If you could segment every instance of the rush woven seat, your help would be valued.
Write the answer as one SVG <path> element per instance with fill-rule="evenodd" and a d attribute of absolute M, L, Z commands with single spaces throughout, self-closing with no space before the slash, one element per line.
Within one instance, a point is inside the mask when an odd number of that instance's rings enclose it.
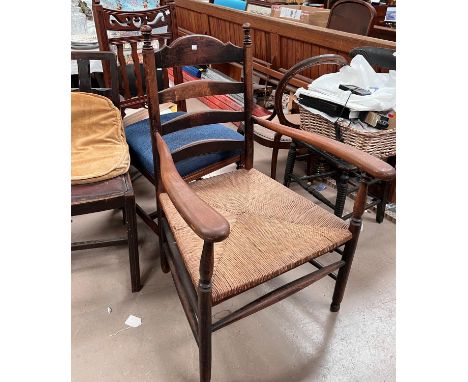
<path fill-rule="evenodd" d="M 339 246 L 351 238 L 351 234 L 346 223 L 337 217 L 256 170 L 240 170 L 195 182 L 192 186 L 197 195 L 225 217 L 231 225 L 230 237 L 214 246 L 214 260 L 212 300 L 214 305 L 228 298 L 243 292 L 298 266 Z M 161 203 L 194 286 L 198 286 L 200 258 L 203 242 L 180 216 L 166 194 L 161 194 Z"/>

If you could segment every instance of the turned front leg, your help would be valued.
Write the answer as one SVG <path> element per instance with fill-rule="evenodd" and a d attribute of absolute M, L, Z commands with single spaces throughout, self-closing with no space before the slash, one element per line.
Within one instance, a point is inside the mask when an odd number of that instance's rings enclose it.
<path fill-rule="evenodd" d="M 352 234 L 352 239 L 345 244 L 342 260 L 345 261 L 345 265 L 341 267 L 338 273 L 333 296 L 332 303 L 330 309 L 333 312 L 338 312 L 344 295 L 350 271 L 362 225 L 362 216 L 364 212 L 366 203 L 368 184 L 369 178 L 363 174 L 360 181 L 360 185 L 356 199 L 354 204 L 353 213 L 350 223 L 349 229 Z"/>
<path fill-rule="evenodd" d="M 212 284 L 211 280 L 213 271 L 213 254 L 214 244 L 212 243 L 205 242 L 200 262 L 200 276 L 198 288 L 198 315 L 199 319 L 198 324 L 199 350 L 199 360 L 200 382 L 209 382 L 211 379 L 211 368 L 212 352 L 211 345 L 212 323 L 211 314 L 212 316 L 212 299 L 211 294 L 212 288 Z"/>

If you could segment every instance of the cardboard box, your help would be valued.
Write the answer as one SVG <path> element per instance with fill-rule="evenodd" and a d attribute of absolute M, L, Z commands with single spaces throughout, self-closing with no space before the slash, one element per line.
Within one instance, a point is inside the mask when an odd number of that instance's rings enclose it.
<path fill-rule="evenodd" d="M 271 14 L 271 7 L 259 6 L 261 5 L 253 4 L 248 4 L 246 10 L 248 12 L 254 14 L 266 16 L 270 16 Z"/>
<path fill-rule="evenodd" d="M 300 5 L 272 5 L 272 9 L 271 16 L 288 20 L 307 24 L 322 27 L 326 27 L 329 18 L 330 10 Z"/>

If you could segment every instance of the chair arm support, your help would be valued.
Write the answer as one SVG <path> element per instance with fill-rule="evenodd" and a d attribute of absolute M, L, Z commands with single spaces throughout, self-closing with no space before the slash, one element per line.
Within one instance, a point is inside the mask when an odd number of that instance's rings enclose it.
<path fill-rule="evenodd" d="M 387 181 L 392 180 L 395 176 L 395 170 L 392 166 L 377 158 L 353 147 L 340 142 L 317 134 L 302 130 L 296 129 L 253 116 L 252 117 L 256 123 L 278 133 L 288 136 L 292 138 L 312 145 L 342 159 L 364 171 L 375 178 Z"/>
<path fill-rule="evenodd" d="M 167 145 L 158 132 L 157 137 L 157 146 L 159 155 L 161 174 L 161 180 L 166 192 L 177 210 L 184 220 L 199 237 L 207 242 L 218 242 L 223 240 L 229 236 L 230 230 L 230 226 L 227 220 L 199 197 L 189 186 L 178 173 Z"/>

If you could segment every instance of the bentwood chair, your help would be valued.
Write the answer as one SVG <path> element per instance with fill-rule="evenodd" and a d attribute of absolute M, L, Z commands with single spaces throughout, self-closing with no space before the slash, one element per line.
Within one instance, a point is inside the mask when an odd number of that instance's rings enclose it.
<path fill-rule="evenodd" d="M 356 179 L 360 176 L 359 171 L 356 167 L 318 148 L 297 140 L 292 140 L 289 147 L 289 151 L 286 165 L 283 184 L 288 188 L 293 181 L 333 210 L 335 215 L 345 220 L 351 217 L 352 213 L 343 215 L 346 198 L 349 194 L 356 192 L 359 187 L 359 183 Z M 327 64 L 336 66 L 337 69 L 347 65 L 347 61 L 340 55 L 327 54 L 309 58 L 297 63 L 286 72 L 277 87 L 275 98 L 275 110 L 281 123 L 297 129 L 301 129 L 300 123 L 293 123 L 291 119 L 287 119 L 281 107 L 281 100 L 287 86 L 301 72 L 314 66 Z M 382 223 L 385 216 L 385 209 L 389 190 L 388 185 L 380 190 L 376 190 L 375 184 L 382 183 L 377 179 L 373 179 L 368 182 L 374 189 L 371 200 L 365 206 L 366 210 L 376 206 L 376 222 Z M 336 183 L 336 197 L 334 201 L 327 198 L 319 191 L 315 189 L 315 185 L 311 181 L 324 178 L 333 178 Z M 295 164 L 300 152 L 306 150 L 307 164 L 306 176 L 294 173 Z"/>
<path fill-rule="evenodd" d="M 157 89 L 156 67 L 218 63 L 222 61 L 243 62 L 244 83 L 211 83 L 201 86 L 195 82 L 179 85 L 159 93 L 155 90 L 148 93 L 153 155 L 157 182 L 156 193 L 159 215 L 161 264 L 163 271 L 171 273 L 183 307 L 199 349 L 200 381 L 211 381 L 211 341 L 212 333 L 236 321 L 271 305 L 285 298 L 328 275 L 337 281 L 330 310 L 336 312 L 340 309 L 358 240 L 367 189 L 367 176 L 362 176 L 352 218 L 349 224 L 253 168 L 253 123 L 257 123 L 280 134 L 311 144 L 354 165 L 371 176 L 387 180 L 394 178 L 394 169 L 380 160 L 334 140 L 252 116 L 252 49 L 250 26 L 245 24 L 243 47 L 226 44 L 210 36 L 190 35 L 179 38 L 170 45 L 154 53 L 148 38 L 143 47 L 144 62 L 148 89 Z M 244 112 L 208 112 L 182 116 L 170 124 L 163 124 L 159 112 L 159 102 L 190 97 L 217 94 L 223 92 L 244 93 Z M 208 154 L 234 150 L 240 157 L 239 169 L 187 184 L 179 172 L 174 162 L 194 153 Z M 212 318 L 212 307 L 305 263 L 310 263 L 319 269 L 267 294 L 213 323 Z M 176 126 L 179 131 L 205 129 L 196 126 L 208 122 L 225 122 L 229 119 L 245 123 L 245 141 L 228 137 L 215 140 L 209 139 L 183 147 L 175 156 L 168 146 L 167 137 Z M 315 258 L 334 250 L 342 256 L 340 260 L 327 265 L 318 262 Z M 143 34 L 149 37 L 149 27 L 142 27 Z"/>
<path fill-rule="evenodd" d="M 299 73 L 313 66 L 317 66 L 323 64 L 336 64 L 336 62 L 329 62 L 325 59 L 323 62 L 319 59 L 310 61 L 310 59 L 303 60 L 300 65 L 295 65 L 286 72 L 278 84 L 275 91 L 274 106 L 274 111 L 266 120 L 277 122 L 284 125 L 295 128 L 299 128 L 300 124 L 300 118 L 299 114 L 291 114 L 285 115 L 283 103 L 284 95 L 292 90 L 302 86 L 306 86 L 306 83 L 301 79 L 295 78 Z M 277 162 L 279 150 L 285 149 L 289 149 L 291 145 L 291 138 L 277 133 L 258 124 L 254 124 L 254 140 L 258 143 L 264 146 L 272 149 L 271 166 L 270 173 L 271 178 L 276 179 Z M 346 60 L 340 60 L 338 68 L 346 64 Z"/>
<path fill-rule="evenodd" d="M 141 56 L 142 37 L 139 30 L 142 25 L 150 25 L 153 29 L 152 40 L 162 46 L 178 37 L 178 31 L 175 7 L 174 3 L 151 9 L 127 11 L 105 8 L 99 0 L 93 0 L 93 14 L 100 51 L 112 51 L 116 52 L 118 59 L 120 86 L 120 92 L 123 97 L 121 104 L 122 109 L 129 108 L 138 109 L 146 106 L 146 93 L 144 73 Z M 173 73 L 174 77 L 174 84 L 183 83 L 182 68 L 176 68 Z M 169 76 L 166 68 L 162 73 L 163 83 L 159 85 L 161 89 L 169 87 Z M 108 65 L 103 65 L 105 83 L 109 83 Z M 178 102 L 178 110 L 186 110 L 185 102 Z"/>
<path fill-rule="evenodd" d="M 327 28 L 367 36 L 372 29 L 376 14 L 375 8 L 370 4 L 362 0 L 340 0 L 331 7 L 330 14 L 327 25 Z"/>
<path fill-rule="evenodd" d="M 123 210 L 125 223 L 127 228 L 127 238 L 107 240 L 98 240 L 72 243 L 71 250 L 79 250 L 124 244 L 128 244 L 129 253 L 131 284 L 132 293 L 141 290 L 139 263 L 138 244 L 135 205 L 135 198 L 130 177 L 128 172 L 107 179 L 88 183 L 71 185 L 71 215 L 74 216 L 116 209 Z M 98 115 L 91 113 L 84 113 L 82 118 L 78 114 L 78 118 L 86 119 L 99 125 L 99 121 L 111 117 L 121 122 L 121 117 L 119 109 L 120 99 L 118 92 L 118 76 L 115 55 L 110 52 L 71 51 L 71 60 L 77 60 L 79 83 L 79 88 L 71 88 L 72 91 L 98 94 L 109 98 L 117 109 L 111 106 L 109 102 L 101 102 L 93 105 Z M 109 63 L 111 83 L 111 88 L 91 88 L 90 60 L 102 60 Z M 89 136 L 81 137 L 82 141 L 93 142 L 102 146 L 109 145 L 107 141 L 95 142 L 96 134 L 92 133 L 93 139 Z M 90 144 L 82 150 L 92 153 L 94 147 Z M 104 131 L 100 134 L 104 139 L 109 139 L 109 133 Z M 87 126 L 88 129 L 93 127 Z"/>

